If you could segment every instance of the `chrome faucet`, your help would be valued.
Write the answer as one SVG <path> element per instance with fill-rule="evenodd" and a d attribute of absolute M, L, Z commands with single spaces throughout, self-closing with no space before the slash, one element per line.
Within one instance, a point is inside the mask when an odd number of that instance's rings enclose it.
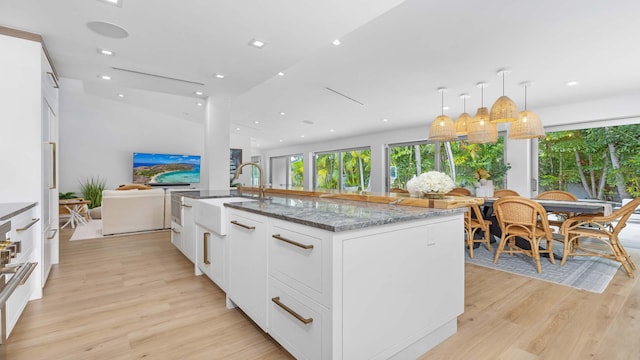
<path fill-rule="evenodd" d="M 235 172 L 234 179 L 238 179 L 240 174 L 241 169 L 245 166 L 250 165 L 252 165 L 258 168 L 259 174 L 259 197 L 260 199 L 264 199 L 265 189 L 263 175 L 263 170 L 261 166 L 257 163 L 251 162 L 245 162 L 247 163 L 243 163 L 238 166 Z"/>

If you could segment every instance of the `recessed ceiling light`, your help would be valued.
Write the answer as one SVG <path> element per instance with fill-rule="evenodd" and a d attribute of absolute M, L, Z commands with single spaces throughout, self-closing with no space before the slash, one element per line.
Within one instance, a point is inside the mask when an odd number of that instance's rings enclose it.
<path fill-rule="evenodd" d="M 281 140 L 280 138 L 279 142 L 283 142 L 282 138 Z"/>
<path fill-rule="evenodd" d="M 281 77 L 285 75 L 283 72 L 278 72 L 278 76 L 282 76 Z"/>
<path fill-rule="evenodd" d="M 103 2 L 120 7 L 122 7 L 123 3 L 123 0 L 97 0 Z"/>
<path fill-rule="evenodd" d="M 570 86 L 574 86 L 578 85 L 578 82 L 576 81 L 569 81 L 565 83 L 567 84 L 565 85 L 572 87 Z"/>
<path fill-rule="evenodd" d="M 109 56 L 115 56 L 115 52 L 114 52 L 110 50 L 105 49 L 97 48 L 98 53 Z"/>
<path fill-rule="evenodd" d="M 249 45 L 260 49 L 264 47 L 266 44 L 264 41 L 256 39 L 252 39 L 249 43 Z"/>
<path fill-rule="evenodd" d="M 200 91 L 194 91 L 194 93 L 195 95 L 200 96 L 204 95 L 204 93 Z"/>
<path fill-rule="evenodd" d="M 305 136 L 306 135 L 301 135 L 301 138 L 304 138 Z"/>
<path fill-rule="evenodd" d="M 236 130 L 239 131 L 240 131 L 240 127 L 237 127 Z"/>
<path fill-rule="evenodd" d="M 388 119 L 384 118 L 381 120 L 384 122 L 388 122 Z"/>
<path fill-rule="evenodd" d="M 202 105 L 203 107 L 203 103 L 201 102 L 196 102 L 196 105 L 201 107 Z"/>
<path fill-rule="evenodd" d="M 254 121 L 255 124 L 259 124 L 260 122 L 256 120 L 257 121 Z"/>
<path fill-rule="evenodd" d="M 447 106 L 443 106 L 443 108 L 441 109 L 445 110 L 449 110 L 449 107 Z"/>
<path fill-rule="evenodd" d="M 121 93 L 120 94 L 119 92 L 118 97 L 123 98 L 125 97 L 125 95 Z"/>
<path fill-rule="evenodd" d="M 225 76 L 221 74 L 216 74 L 218 73 L 214 74 L 214 78 L 215 77 L 219 79 L 223 79 Z"/>
<path fill-rule="evenodd" d="M 329 129 L 329 132 L 335 132 L 335 130 L 333 129 Z"/>
<path fill-rule="evenodd" d="M 283 116 L 285 115 L 285 112 L 280 112 L 280 115 Z"/>
<path fill-rule="evenodd" d="M 111 80 L 111 77 L 107 75 L 98 75 L 99 78 L 103 80 Z"/>
<path fill-rule="evenodd" d="M 332 44 L 336 46 L 339 46 L 341 44 L 340 40 L 337 39 L 333 41 Z"/>

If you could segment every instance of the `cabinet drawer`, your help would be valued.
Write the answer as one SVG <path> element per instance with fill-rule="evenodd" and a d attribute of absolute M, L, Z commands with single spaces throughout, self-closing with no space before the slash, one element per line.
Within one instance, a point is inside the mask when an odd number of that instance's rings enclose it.
<path fill-rule="evenodd" d="M 16 216 L 11 219 L 11 233 L 10 237 L 12 242 L 20 242 L 20 251 L 16 256 L 16 258 L 12 259 L 11 263 L 21 263 L 29 261 L 28 254 L 30 254 L 36 245 L 37 234 L 40 234 L 40 220 L 34 217 L 33 209 L 30 209 Z"/>
<path fill-rule="evenodd" d="M 322 302 L 320 296 L 323 292 L 323 242 L 321 238 L 297 231 L 292 229 L 288 223 L 286 227 L 275 225 L 270 228 L 268 236 L 269 248 L 269 274 L 277 279 L 319 302 Z"/>
<path fill-rule="evenodd" d="M 8 337 L 19 319 L 30 298 L 32 293 L 32 289 L 35 285 L 38 270 L 36 267 L 36 270 L 32 272 L 24 285 L 18 285 L 12 294 L 7 300 L 6 305 L 6 321 L 7 337 Z"/>
<path fill-rule="evenodd" d="M 330 357 L 329 332 L 330 328 L 328 312 L 315 302 L 289 288 L 273 278 L 270 280 L 269 295 L 269 334 L 297 359 L 321 359 Z"/>

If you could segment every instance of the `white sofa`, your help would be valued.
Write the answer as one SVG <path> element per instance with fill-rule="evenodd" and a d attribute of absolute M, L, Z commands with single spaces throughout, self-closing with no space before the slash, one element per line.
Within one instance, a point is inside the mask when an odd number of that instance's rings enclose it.
<path fill-rule="evenodd" d="M 103 235 L 108 235 L 140 231 L 157 230 L 165 228 L 165 189 L 153 189 L 147 190 L 104 190 L 102 194 L 102 231 Z"/>

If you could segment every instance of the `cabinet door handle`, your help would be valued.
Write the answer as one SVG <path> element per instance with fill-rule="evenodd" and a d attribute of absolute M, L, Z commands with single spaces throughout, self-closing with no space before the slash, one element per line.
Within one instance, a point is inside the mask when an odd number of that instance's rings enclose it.
<path fill-rule="evenodd" d="M 18 284 L 18 285 L 22 285 L 26 284 L 27 281 L 32 272 L 34 271 L 38 263 L 36 262 L 32 263 L 29 263 L 28 266 L 29 268 L 26 273 L 22 278 Z"/>
<path fill-rule="evenodd" d="M 21 228 L 16 229 L 17 232 L 22 232 L 27 230 L 30 228 L 40 220 L 39 218 L 34 218 L 30 223 L 25 226 Z"/>
<path fill-rule="evenodd" d="M 208 245 L 210 234 L 209 232 L 205 232 L 203 235 L 204 239 L 203 240 L 203 263 L 208 265 L 210 262 L 208 258 Z"/>
<path fill-rule="evenodd" d="M 46 72 L 52 84 L 52 87 L 57 89 L 58 87 L 59 89 L 59 84 L 57 78 L 53 72 Z"/>
<path fill-rule="evenodd" d="M 171 231 L 177 234 L 180 234 L 181 232 L 176 230 L 175 228 L 171 228 Z"/>
<path fill-rule="evenodd" d="M 184 204 L 182 204 L 182 207 L 188 208 L 192 208 L 192 205 Z"/>
<path fill-rule="evenodd" d="M 47 240 L 51 240 L 54 239 L 58 231 L 58 229 L 52 229 L 51 231 L 54 233 L 49 237 L 47 237 Z"/>
<path fill-rule="evenodd" d="M 271 236 L 276 239 L 287 243 L 301 248 L 304 249 L 313 249 L 315 245 L 310 244 L 306 245 L 283 237 L 279 234 L 275 234 Z"/>
<path fill-rule="evenodd" d="M 274 303 L 290 314 L 294 317 L 301 322 L 305 324 L 308 324 L 313 322 L 313 318 L 305 318 L 284 304 L 280 301 L 280 297 L 279 296 L 271 299 Z"/>
<path fill-rule="evenodd" d="M 51 189 L 56 189 L 57 187 L 57 175 L 56 177 L 57 170 L 56 172 L 57 164 L 57 158 L 56 154 L 57 150 L 57 146 L 56 142 L 49 142 L 49 143 L 52 147 L 52 185 L 48 188 Z"/>
<path fill-rule="evenodd" d="M 250 226 L 242 224 L 235 220 L 231 220 L 233 221 L 229 221 L 233 224 L 244 228 L 250 230 L 255 230 L 255 226 Z"/>

